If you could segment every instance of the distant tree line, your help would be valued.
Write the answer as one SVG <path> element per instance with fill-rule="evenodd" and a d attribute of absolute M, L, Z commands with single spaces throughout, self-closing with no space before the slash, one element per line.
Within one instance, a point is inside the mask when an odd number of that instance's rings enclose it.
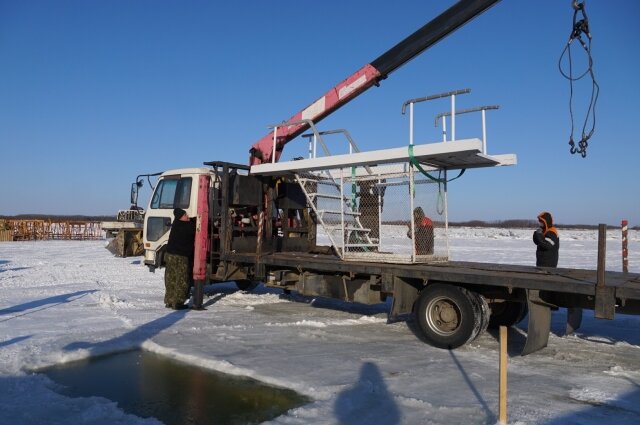
<path fill-rule="evenodd" d="M 477 220 L 473 220 L 458 222 L 449 222 L 449 226 L 460 227 L 489 227 L 512 228 L 535 228 L 539 226 L 537 220 L 523 219 L 512 219 L 508 220 L 488 221 Z"/>
<path fill-rule="evenodd" d="M 523 219 L 508 219 L 510 220 L 487 221 L 475 220 L 456 222 L 449 222 L 449 226 L 456 227 L 485 227 L 508 228 L 537 228 L 539 225 L 537 220 Z M 566 229 L 598 229 L 598 225 L 588 224 L 555 224 L 556 227 Z M 628 227 L 633 230 L 640 230 L 640 226 Z M 616 226 L 608 225 L 607 228 L 619 228 L 622 226 Z"/>
<path fill-rule="evenodd" d="M 474 220 L 455 222 L 449 222 L 449 226 L 454 227 L 509 228 L 529 228 L 533 229 L 538 227 L 538 221 L 529 219 L 511 219 L 507 220 L 488 221 L 478 220 Z M 98 216 L 74 215 L 58 215 L 36 214 L 19 214 L 21 215 L 9 216 L 0 215 L 0 219 L 39 220 L 66 221 L 113 221 L 117 217 L 104 215 Z M 598 229 L 598 225 L 582 224 L 556 224 L 556 227 L 566 229 Z M 385 224 L 407 225 L 406 221 L 385 221 Z M 628 228 L 632 230 L 640 230 L 640 225 L 636 225 Z M 609 228 L 620 228 L 620 226 L 614 226 L 608 225 Z"/>
<path fill-rule="evenodd" d="M 104 215 L 100 216 L 74 215 L 59 215 L 37 214 L 19 214 L 21 215 L 8 216 L 0 215 L 0 219 L 7 220 L 40 220 L 63 221 L 85 221 L 89 222 L 102 221 L 114 221 L 116 216 L 108 216 Z"/>

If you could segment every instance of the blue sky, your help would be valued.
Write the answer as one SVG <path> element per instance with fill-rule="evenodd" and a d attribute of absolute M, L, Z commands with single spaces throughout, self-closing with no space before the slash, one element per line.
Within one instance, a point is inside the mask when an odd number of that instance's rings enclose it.
<path fill-rule="evenodd" d="M 0 1 L 0 214 L 42 213 L 59 214 L 111 214 L 128 206 L 129 186 L 137 174 L 201 165 L 203 161 L 222 160 L 247 164 L 249 147 L 266 133 L 268 125 L 290 117 L 365 64 L 373 60 L 454 2 L 445 0 L 388 2 L 342 1 L 280 1 L 216 2 L 194 1 Z M 601 87 L 596 130 L 585 159 L 568 154 L 568 83 L 560 75 L 556 65 L 571 28 L 572 12 L 569 1 L 547 0 L 535 1 L 505 0 L 403 67 L 319 124 L 320 129 L 347 128 L 363 151 L 408 145 L 408 118 L 400 113 L 404 100 L 467 87 L 473 93 L 458 98 L 458 108 L 498 103 L 501 110 L 488 113 L 489 154 L 516 153 L 520 164 L 514 167 L 473 170 L 449 185 L 449 220 L 534 218 L 541 209 L 553 212 L 558 223 L 617 224 L 625 217 L 633 225 L 640 225 L 640 192 L 637 173 L 640 150 L 638 123 L 640 87 L 636 77 L 640 68 L 640 2 L 633 0 L 589 0 L 586 8 L 591 21 L 596 76 Z M 417 142 L 440 141 L 439 128 L 433 127 L 433 115 L 449 108 L 447 102 L 416 107 Z M 459 137 L 480 137 L 479 118 L 469 118 L 469 123 L 460 120 Z M 582 119 L 590 87 L 577 84 L 577 116 Z M 303 144 L 294 142 L 285 149 L 284 158 L 295 156 Z"/>

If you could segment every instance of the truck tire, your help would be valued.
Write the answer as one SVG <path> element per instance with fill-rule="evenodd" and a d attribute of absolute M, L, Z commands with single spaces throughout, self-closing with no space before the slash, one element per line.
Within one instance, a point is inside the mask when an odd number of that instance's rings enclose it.
<path fill-rule="evenodd" d="M 469 291 L 469 295 L 477 297 L 476 307 L 481 320 L 479 328 L 476 334 L 473 338 L 474 340 L 479 336 L 486 331 L 489 326 L 490 322 L 491 309 L 489 308 L 489 304 L 483 296 L 473 291 Z"/>
<path fill-rule="evenodd" d="M 528 312 L 528 308 L 526 303 L 513 301 L 502 301 L 504 302 L 494 303 L 491 304 L 491 314 L 488 328 L 495 329 L 501 326 L 505 326 L 510 327 L 520 322 L 525 317 Z"/>
<path fill-rule="evenodd" d="M 481 295 L 458 286 L 439 284 L 430 284 L 422 291 L 416 303 L 415 311 L 418 327 L 427 343 L 438 348 L 455 349 L 473 340 L 486 329 L 489 323 L 489 310 L 486 300 Z"/>

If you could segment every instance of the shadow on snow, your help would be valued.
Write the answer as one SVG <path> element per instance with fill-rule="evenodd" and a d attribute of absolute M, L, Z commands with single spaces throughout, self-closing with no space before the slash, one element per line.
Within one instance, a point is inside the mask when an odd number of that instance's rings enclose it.
<path fill-rule="evenodd" d="M 0 348 L 8 346 L 22 341 L 31 338 L 32 335 L 27 335 L 25 336 L 21 336 L 13 338 L 12 339 L 0 342 Z"/>
<path fill-rule="evenodd" d="M 63 348 L 68 351 L 72 351 L 80 349 L 85 349 L 90 351 L 91 355 L 101 355 L 114 352 L 125 351 L 139 348 L 141 344 L 184 318 L 189 310 L 175 310 L 164 316 L 157 318 L 121 335 L 105 341 L 95 342 L 80 341 L 71 343 Z"/>
<path fill-rule="evenodd" d="M 6 265 L 4 264 L 8 264 L 12 261 L 6 260 L 0 260 L 0 272 L 1 273 L 9 271 L 16 271 L 29 269 L 32 267 L 23 267 L 5 268 L 1 267 L 2 266 Z"/>
<path fill-rule="evenodd" d="M 392 396 L 388 390 L 378 366 L 371 362 L 364 362 L 361 367 L 358 381 L 352 386 L 344 390 L 338 395 L 334 406 L 335 416 L 341 425 L 363 424 L 394 425 L 400 423 L 400 412 Z"/>
<path fill-rule="evenodd" d="M 98 291 L 96 290 L 84 290 L 82 291 L 78 291 L 71 293 L 58 295 L 38 300 L 31 301 L 0 310 L 0 316 L 9 314 L 26 312 L 24 311 L 35 309 L 33 312 L 40 311 L 44 309 L 53 307 L 62 304 L 73 302 L 89 294 Z M 19 316 L 22 316 L 29 313 L 24 313 L 0 321 L 0 322 L 9 320 Z"/>

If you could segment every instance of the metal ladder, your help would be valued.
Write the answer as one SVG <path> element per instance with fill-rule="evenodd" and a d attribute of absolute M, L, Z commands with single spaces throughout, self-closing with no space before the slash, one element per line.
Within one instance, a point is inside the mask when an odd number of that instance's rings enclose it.
<path fill-rule="evenodd" d="M 305 195 L 308 204 L 314 212 L 318 221 L 328 236 L 335 251 L 340 258 L 344 258 L 346 251 L 356 252 L 360 250 L 365 251 L 378 248 L 379 244 L 371 239 L 369 235 L 371 229 L 365 228 L 359 219 L 360 213 L 355 211 L 356 207 L 355 199 L 351 199 L 343 193 L 343 180 L 337 181 L 328 170 L 319 172 L 295 173 L 295 178 Z M 343 134 L 348 141 L 350 153 L 360 151 L 347 130 L 341 129 L 319 132 L 313 121 L 309 119 L 302 119 L 273 125 L 274 140 L 273 149 L 275 158 L 276 140 L 275 136 L 279 127 L 287 127 L 304 124 L 309 127 L 312 133 L 301 135 L 309 140 L 309 158 L 316 158 L 318 142 L 325 156 L 332 156 L 322 136 L 326 135 Z M 341 206 L 336 209 L 318 208 L 321 200 L 328 202 L 332 200 L 339 201 Z M 329 193 L 318 189 L 322 187 L 328 188 Z M 369 166 L 365 167 L 369 174 L 373 174 Z"/>
<path fill-rule="evenodd" d="M 369 235 L 372 230 L 364 227 L 360 220 L 361 213 L 356 211 L 354 201 L 343 192 L 343 185 L 327 172 L 301 174 L 296 173 L 295 178 L 305 195 L 308 204 L 314 212 L 319 223 L 325 231 L 338 256 L 344 258 L 346 252 L 366 251 L 378 248 L 378 243 L 372 240 Z M 322 205 L 333 201 L 340 204 L 334 208 Z"/>

